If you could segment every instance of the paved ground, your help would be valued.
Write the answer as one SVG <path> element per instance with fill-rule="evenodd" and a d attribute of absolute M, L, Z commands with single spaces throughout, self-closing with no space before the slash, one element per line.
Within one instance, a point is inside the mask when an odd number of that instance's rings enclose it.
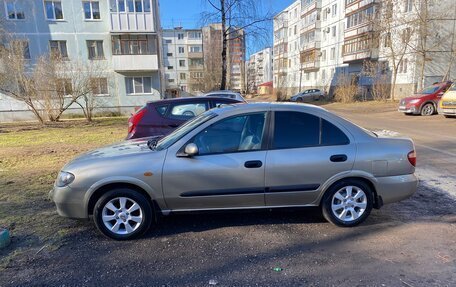
<path fill-rule="evenodd" d="M 337 228 L 325 222 L 317 210 L 309 209 L 302 210 L 191 214 L 175 215 L 164 218 L 159 225 L 141 240 L 126 242 L 116 242 L 101 237 L 91 223 L 68 220 L 67 224 L 79 229 L 79 233 L 68 235 L 62 247 L 56 250 L 45 248 L 21 261 L 10 265 L 0 273 L 0 286 L 32 285 L 43 286 L 65 285 L 72 286 L 210 286 L 209 282 L 224 286 L 456 286 L 456 197 L 449 193 L 455 193 L 456 157 L 456 120 L 444 119 L 440 116 L 431 118 L 407 117 L 393 111 L 393 106 L 353 106 L 327 105 L 328 108 L 370 129 L 394 131 L 410 136 L 416 141 L 419 157 L 418 173 L 424 179 L 418 191 L 411 199 L 373 211 L 366 223 L 356 228 L 347 229 Z M 279 272 L 273 271 L 274 267 L 284 268 Z"/>

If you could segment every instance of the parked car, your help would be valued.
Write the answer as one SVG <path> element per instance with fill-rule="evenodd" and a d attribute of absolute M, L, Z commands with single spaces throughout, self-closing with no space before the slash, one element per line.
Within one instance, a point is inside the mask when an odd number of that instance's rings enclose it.
<path fill-rule="evenodd" d="M 244 105 L 230 105 L 208 111 L 192 119 L 158 142 L 141 139 L 122 142 L 98 149 L 80 156 L 63 167 L 50 194 L 59 214 L 66 217 L 86 219 L 92 217 L 99 230 L 107 236 L 118 240 L 129 239 L 139 236 L 156 222 L 157 214 L 167 215 L 173 212 L 238 209 L 320 206 L 325 218 L 335 225 L 345 227 L 354 226 L 364 221 L 373 208 L 408 198 L 417 189 L 417 179 L 414 174 L 416 161 L 414 144 L 411 139 L 379 137 L 321 108 L 309 105 L 259 103 Z"/>
<path fill-rule="evenodd" d="M 240 93 L 227 90 L 222 90 L 220 91 L 214 91 L 204 94 L 204 96 L 218 97 L 225 98 L 235 99 L 239 101 L 246 102 L 244 98 L 242 97 Z"/>
<path fill-rule="evenodd" d="M 446 118 L 452 117 L 456 117 L 456 84 L 455 82 L 442 97 L 440 101 L 439 108 L 439 114 L 443 114 Z"/>
<path fill-rule="evenodd" d="M 325 93 L 322 91 L 318 89 L 309 89 L 295 95 L 290 98 L 290 101 L 295 102 L 307 102 L 323 100 L 325 96 Z"/>
<path fill-rule="evenodd" d="M 241 102 L 235 99 L 215 97 L 191 97 L 187 98 L 181 98 L 161 100 L 152 102 L 149 102 L 130 117 L 128 121 L 128 132 L 127 139 L 132 139 L 153 136 L 164 136 L 170 133 L 179 126 L 188 120 L 210 109 L 223 104 L 230 104 L 239 103 Z"/>
<path fill-rule="evenodd" d="M 452 82 L 444 82 L 440 83 L 436 83 L 409 97 L 407 97 L 401 100 L 399 106 L 399 111 L 405 114 L 419 114 L 423 116 L 430 116 L 436 114 L 437 112 L 438 103 L 443 95 L 448 89 L 451 86 Z"/>

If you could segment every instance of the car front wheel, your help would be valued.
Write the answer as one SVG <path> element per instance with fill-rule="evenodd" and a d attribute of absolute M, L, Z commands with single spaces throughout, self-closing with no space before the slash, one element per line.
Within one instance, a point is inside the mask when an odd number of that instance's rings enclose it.
<path fill-rule="evenodd" d="M 333 185 L 326 193 L 322 202 L 322 210 L 324 218 L 335 225 L 343 227 L 350 227 L 355 226 L 363 222 L 369 215 L 373 206 L 373 193 L 370 187 L 362 181 L 354 180 L 343 180 Z"/>
<path fill-rule="evenodd" d="M 106 236 L 116 240 L 125 240 L 137 238 L 147 231 L 153 221 L 153 213 L 151 205 L 145 196 L 134 190 L 122 188 L 109 191 L 100 198 L 95 205 L 94 210 L 94 221 L 98 229 Z"/>
<path fill-rule="evenodd" d="M 434 114 L 435 113 L 435 109 L 433 104 L 429 103 L 427 104 L 426 104 L 422 107 L 421 111 L 421 115 L 424 116 L 430 116 Z"/>

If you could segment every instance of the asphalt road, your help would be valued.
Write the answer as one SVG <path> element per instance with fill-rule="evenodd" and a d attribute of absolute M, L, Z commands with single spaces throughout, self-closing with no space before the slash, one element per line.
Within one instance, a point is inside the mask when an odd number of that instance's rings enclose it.
<path fill-rule="evenodd" d="M 103 238 L 95 229 L 92 223 L 68 220 L 68 224 L 81 231 L 66 237 L 63 246 L 55 251 L 45 248 L 23 262 L 18 262 L 0 273 L 0 286 L 196 286 L 299 286 L 456 286 L 456 198 L 450 194 L 455 193 L 456 157 L 456 120 L 447 120 L 440 117 L 425 118 L 417 117 L 406 117 L 393 111 L 371 112 L 364 110 L 350 110 L 338 108 L 336 112 L 370 129 L 394 131 L 414 138 L 419 155 L 418 173 L 425 178 L 413 198 L 374 211 L 365 223 L 358 227 L 346 229 L 334 227 L 323 220 L 318 210 L 312 209 L 250 211 L 223 213 L 182 214 L 165 217 L 145 238 L 136 241 L 118 242 Z M 448 186 L 440 184 L 445 180 L 449 181 Z M 282 271 L 273 271 L 278 266 Z"/>

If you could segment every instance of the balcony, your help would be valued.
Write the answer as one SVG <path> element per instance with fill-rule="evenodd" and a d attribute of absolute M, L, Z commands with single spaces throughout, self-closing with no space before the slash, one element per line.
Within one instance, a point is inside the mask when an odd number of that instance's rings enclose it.
<path fill-rule="evenodd" d="M 301 69 L 307 72 L 308 71 L 318 70 L 320 67 L 320 62 L 318 61 L 314 61 L 310 62 L 305 62 L 301 64 Z"/>
<path fill-rule="evenodd" d="M 110 12 L 110 18 L 111 32 L 157 32 L 157 27 L 155 26 L 153 14 L 152 12 L 143 13 L 125 12 Z"/>
<path fill-rule="evenodd" d="M 364 9 L 366 7 L 370 5 L 375 5 L 380 3 L 382 1 L 380 0 L 354 0 L 356 1 L 350 0 L 346 0 L 345 13 L 345 14 L 349 14 L 354 12 L 358 10 Z"/>
<path fill-rule="evenodd" d="M 317 9 L 321 9 L 321 1 L 317 0 L 315 0 L 313 3 L 307 6 L 303 6 L 301 9 L 301 15 L 303 16 Z"/>
<path fill-rule="evenodd" d="M 158 55 L 112 55 L 112 61 L 113 69 L 116 71 L 128 72 L 139 71 L 146 71 L 157 70 L 159 69 L 158 60 Z"/>
<path fill-rule="evenodd" d="M 319 41 L 315 41 L 307 43 L 301 45 L 301 50 L 304 51 L 315 49 L 320 49 L 321 45 L 321 42 Z"/>
<path fill-rule="evenodd" d="M 203 53 L 201 52 L 188 52 L 188 58 L 201 58 L 202 60 L 203 56 Z"/>
<path fill-rule="evenodd" d="M 369 49 L 357 51 L 349 53 L 344 53 L 343 56 L 343 61 L 344 63 L 357 62 L 361 62 L 365 60 L 371 59 L 372 60 L 377 60 L 379 55 L 378 49 L 376 48 L 371 48 L 373 49 Z"/>
<path fill-rule="evenodd" d="M 189 65 L 189 70 L 192 71 L 199 71 L 204 70 L 204 65 Z"/>
<path fill-rule="evenodd" d="M 321 29 L 321 21 L 317 21 L 313 23 L 306 26 L 303 26 L 301 29 L 301 34 L 304 33 L 308 32 L 312 30 Z"/>
<path fill-rule="evenodd" d="M 349 38 L 357 36 L 363 34 L 373 32 L 373 26 L 371 23 L 367 22 L 359 25 L 348 28 L 345 29 L 344 34 L 344 38 Z"/>

